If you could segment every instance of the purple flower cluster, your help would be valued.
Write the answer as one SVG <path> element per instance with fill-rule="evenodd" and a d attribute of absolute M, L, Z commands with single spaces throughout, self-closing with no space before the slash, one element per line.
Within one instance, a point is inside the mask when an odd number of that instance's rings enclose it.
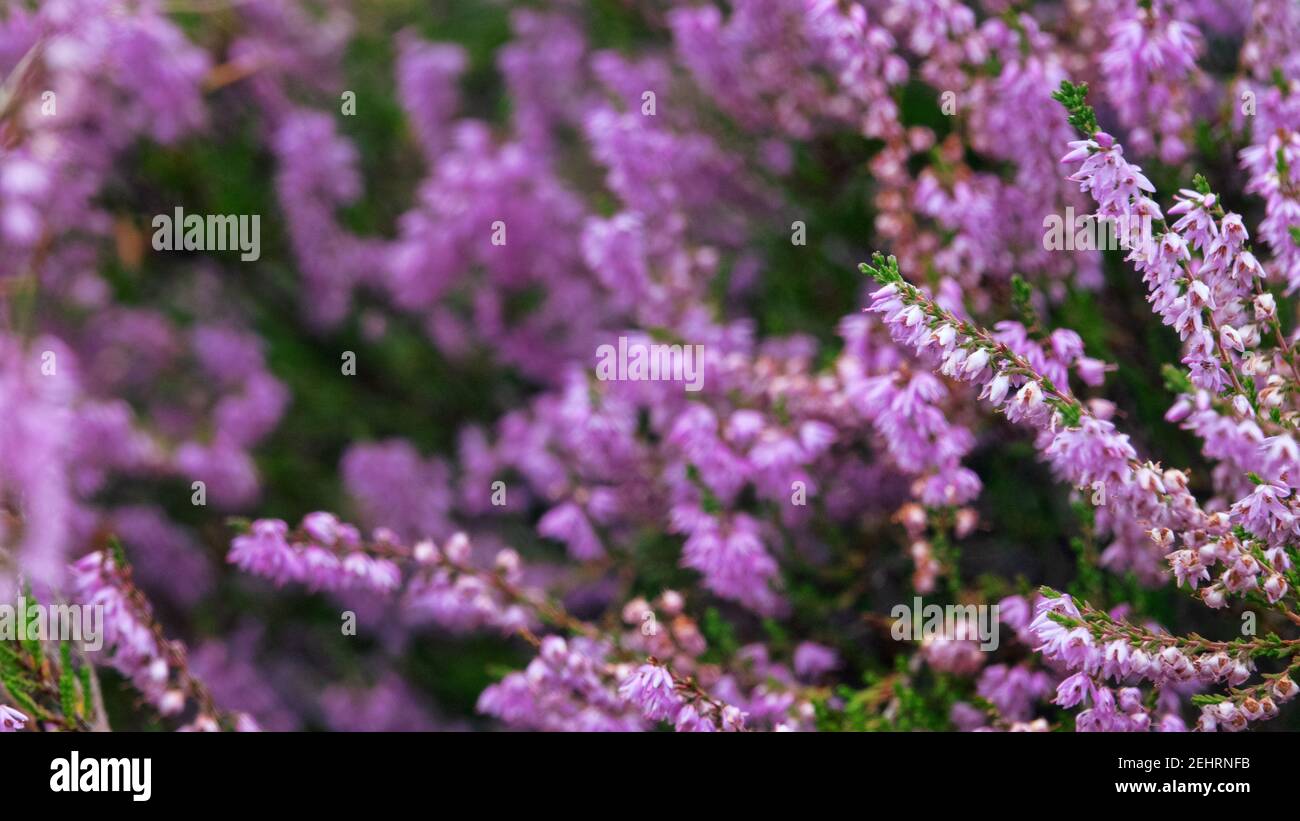
<path fill-rule="evenodd" d="M 1121 121 L 1130 131 L 1130 142 L 1143 154 L 1156 153 L 1166 163 L 1178 163 L 1187 158 L 1193 99 L 1204 83 L 1195 64 L 1203 48 L 1203 38 L 1199 30 L 1180 15 L 1188 14 L 1190 4 L 1171 2 L 1143 2 L 1124 0 L 1116 4 L 1114 22 L 1105 30 L 1109 45 L 1099 58 L 1101 75 Z"/>
<path fill-rule="evenodd" d="M 161 716 L 188 729 L 253 729 L 255 711 L 269 728 L 457 728 L 406 679 L 403 657 L 426 632 L 453 643 L 479 631 L 525 643 L 537 655 L 481 692 L 477 712 L 506 727 L 548 730 L 795 730 L 900 726 L 907 689 L 935 673 L 962 691 L 938 722 L 971 730 L 1049 730 L 1047 701 L 1074 711 L 1076 730 L 1185 730 L 1195 706 L 1200 730 L 1235 729 L 1275 716 L 1294 693 L 1300 518 L 1300 358 L 1278 294 L 1300 290 L 1300 14 L 1293 0 L 1107 0 L 1014 4 L 998 0 L 667 0 L 593 14 L 570 0 L 488 11 L 495 51 L 423 38 L 429 27 L 403 20 L 381 69 L 389 100 L 352 82 L 356 44 L 380 39 L 341 3 L 249 0 L 184 21 L 162 0 L 48 0 L 0 11 L 0 518 L 0 597 L 28 582 L 107 612 L 105 660 Z M 323 452 L 339 466 L 314 504 L 349 513 L 365 530 L 325 511 L 235 525 L 226 564 L 280 587 L 295 585 L 342 603 L 376 644 L 335 670 L 336 648 L 315 634 L 284 654 L 255 618 L 197 643 L 192 665 L 154 615 L 202 633 L 194 613 L 241 582 L 212 560 L 224 513 L 294 510 L 293 466 L 286 414 L 311 420 L 313 392 L 289 389 L 334 374 L 289 373 L 299 350 L 327 351 L 354 335 L 377 351 L 420 339 L 449 380 L 487 373 L 484 411 L 427 437 L 358 415 Z M 1062 317 L 1131 315 L 1104 284 L 1101 252 L 1058 253 L 1043 240 L 1044 219 L 1073 209 L 1122 228 L 1124 256 L 1179 349 L 1165 422 L 1190 434 L 1201 450 L 1188 466 L 1164 466 L 1130 410 L 1132 385 L 1110 393 L 1103 333 Z M 1081 525 L 1079 595 L 1029 597 L 963 577 L 963 547 L 987 543 L 1005 476 L 976 473 L 1013 433 L 1016 422 L 1070 494 Z M 165 188 L 207 143 L 247 142 L 253 176 L 265 174 L 267 261 L 237 274 L 218 254 L 148 254 L 150 216 L 195 191 Z M 918 641 L 894 672 L 874 643 L 875 607 L 909 584 L 915 594 L 1002 606 L 1016 654 L 984 651 L 971 626 Z M 1246 602 L 1264 611 L 1266 634 L 1219 642 L 1149 624 L 1094 569 L 1196 594 L 1214 613 Z M 698 350 L 698 380 L 606 378 L 592 367 L 603 346 Z M 369 358 L 341 396 L 381 396 L 422 421 L 427 410 Z M 864 268 L 880 281 L 863 310 L 825 272 L 853 260 L 867 242 L 890 249 Z M 1238 158 L 1242 181 L 1214 186 L 1193 172 L 1207 134 Z M 8 702 L 0 705 L 0 732 L 43 723 Z M 608 15 L 645 29 L 625 43 L 592 21 Z M 113 533 L 132 556 L 101 549 Z M 1155 189 L 1185 179 L 1169 203 Z M 324 668 L 338 684 L 306 686 Z"/>
<path fill-rule="evenodd" d="M 455 534 L 440 547 L 427 539 L 408 548 L 382 529 L 371 542 L 360 541 L 355 528 L 326 513 L 310 514 L 292 534 L 282 521 L 260 520 L 231 542 L 230 560 L 245 570 L 282 584 L 293 582 L 335 592 L 360 587 L 396 596 L 404 619 L 416 626 L 428 622 L 454 632 L 489 629 L 520 634 L 537 643 L 539 654 L 524 672 L 512 673 L 482 692 L 478 711 L 520 728 L 581 731 L 646 729 L 648 722 L 668 721 L 681 731 L 744 730 L 748 714 L 762 725 L 795 728 L 811 716 L 811 705 L 797 696 L 801 686 L 785 666 L 768 662 L 760 648 L 749 648 L 737 659 L 737 671 L 725 672 L 698 661 L 708 648 L 696 624 L 683 613 L 683 597 L 669 590 L 660 597 L 657 609 L 671 621 L 660 630 L 655 609 L 640 598 L 622 609 L 628 632 L 611 634 L 569 616 L 525 582 L 525 569 L 513 549 L 498 552 L 490 569 L 476 567 L 473 546 L 463 533 Z M 839 665 L 832 649 L 806 643 L 796 653 L 795 664 L 801 678 L 815 677 Z M 349 569 L 349 561 L 359 569 L 364 560 L 386 567 L 380 584 Z M 342 563 L 330 563 L 318 555 L 331 549 L 348 551 Z M 541 624 L 555 626 L 572 635 L 533 636 Z M 651 660 L 636 667 L 630 663 L 633 657 Z"/>
<path fill-rule="evenodd" d="M 1249 721 L 1269 719 L 1279 714 L 1278 705 L 1291 699 L 1298 691 L 1288 671 L 1267 677 L 1262 685 L 1240 689 L 1254 674 L 1252 655 L 1260 650 L 1256 643 L 1246 641 L 1218 643 L 1197 639 L 1183 641 L 1160 630 L 1136 627 L 1086 607 L 1082 611 L 1068 595 L 1041 598 L 1031 629 L 1042 643 L 1038 649 L 1048 658 L 1075 672 L 1057 686 L 1055 702 L 1065 707 L 1089 704 L 1077 717 L 1077 729 L 1109 731 L 1181 731 L 1187 729 L 1178 714 L 1177 692 L 1196 682 L 1207 684 L 1223 683 L 1232 689 L 1233 696 L 1203 705 L 1198 730 L 1242 730 Z M 1148 681 L 1158 685 L 1157 722 L 1139 689 L 1130 685 L 1117 690 L 1102 683 L 1106 678 L 1122 684 Z"/>
<path fill-rule="evenodd" d="M 111 667 L 128 680 L 138 693 L 164 717 L 187 719 L 181 730 L 214 731 L 226 726 L 241 731 L 257 731 L 258 723 L 246 713 L 223 714 L 217 709 L 206 689 L 190 672 L 182 644 L 164 638 L 147 601 L 131 581 L 129 573 L 106 551 L 98 551 L 86 555 L 72 566 L 73 588 L 77 603 L 83 606 L 103 608 L 103 653 Z"/>
<path fill-rule="evenodd" d="M 582 638 L 569 641 L 554 636 L 543 639 L 537 656 L 524 671 L 510 674 L 484 691 L 478 702 L 478 709 L 515 727 L 540 730 L 629 731 L 644 729 L 645 723 L 627 693 L 613 690 L 606 660 L 607 648 Z"/>
<path fill-rule="evenodd" d="M 401 576 L 398 567 L 388 559 L 375 557 L 363 550 L 359 531 L 353 526 L 341 523 L 329 513 L 313 513 L 305 517 L 298 532 L 291 535 L 286 524 L 277 520 L 258 520 L 252 523 L 247 534 L 237 536 L 232 542 L 228 560 L 245 571 L 269 578 L 279 586 L 291 582 L 322 590 L 343 590 L 357 587 L 388 593 L 400 586 Z M 381 546 L 388 544 L 389 533 L 376 533 L 375 543 Z"/>
<path fill-rule="evenodd" d="M 1096 130 L 1071 144 L 1063 162 L 1079 166 L 1069 178 L 1097 202 L 1096 218 L 1130 224 L 1136 218 L 1161 229 L 1123 236 L 1128 259 L 1143 276 L 1154 312 L 1184 340 L 1187 390 L 1166 418 L 1183 422 L 1205 440 L 1207 455 L 1221 461 L 1215 477 L 1218 494 L 1207 512 L 1188 491 L 1187 473 L 1137 461 L 1136 452 L 1108 419 L 1113 409 L 1106 403 L 1082 403 L 1070 392 L 1068 367 L 1075 365 L 1083 382 L 1098 385 L 1101 367 L 1093 361 L 1080 362 L 1083 347 L 1078 337 L 1053 333 L 1050 349 L 1031 340 L 1023 327 L 1003 322 L 995 334 L 982 329 L 903 280 L 893 257 L 865 267 L 884 286 L 873 295 L 870 310 L 884 315 L 896 341 L 913 348 L 944 376 L 982 386 L 980 394 L 1012 419 L 1038 428 L 1038 448 L 1063 478 L 1090 495 L 1098 524 L 1119 538 L 1101 557 L 1103 564 L 1123 563 L 1156 579 L 1161 575 L 1150 563 L 1150 545 L 1165 553 L 1179 587 L 1211 582 L 1211 568 L 1222 565 L 1222 575 L 1201 591 L 1210 607 L 1225 607 L 1227 595 L 1259 591 L 1270 605 L 1279 605 L 1292 588 L 1287 576 L 1294 562 L 1286 545 L 1297 531 L 1292 505 L 1295 447 L 1285 395 L 1300 377 L 1265 282 L 1269 276 L 1251 250 L 1242 217 L 1225 211 L 1204 181 L 1182 191 L 1168 213 L 1178 221 L 1167 227 L 1151 183 L 1110 134 Z M 1254 657 L 1271 651 L 1257 642 L 1210 643 L 1134 628 L 1088 608 L 1086 618 L 1068 597 L 1043 598 L 1030 628 L 1044 657 L 1077 672 L 1058 684 L 1056 702 L 1067 707 L 1090 704 L 1076 719 L 1078 729 L 1145 730 L 1155 723 L 1138 690 L 1128 687 L 1116 693 L 1100 680 L 1150 681 L 1160 685 L 1163 708 L 1159 729 L 1181 729 L 1177 700 L 1165 697 L 1186 682 L 1222 683 L 1240 695 L 1206 704 L 1200 727 L 1241 729 L 1247 721 L 1277 715 L 1275 698 L 1294 690 L 1287 672 L 1266 677 L 1263 696 L 1237 689 L 1254 675 Z M 1094 116 L 1067 82 L 1058 97 L 1080 123 Z"/>

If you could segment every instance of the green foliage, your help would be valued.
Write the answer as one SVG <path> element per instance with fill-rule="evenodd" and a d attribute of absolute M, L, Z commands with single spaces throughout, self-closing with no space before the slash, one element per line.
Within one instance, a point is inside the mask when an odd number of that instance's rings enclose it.
<path fill-rule="evenodd" d="M 861 263 L 859 267 L 862 272 L 870 276 L 882 285 L 895 284 L 905 282 L 898 268 L 897 259 L 892 255 L 885 257 L 880 251 L 873 252 L 872 263 Z"/>
<path fill-rule="evenodd" d="M 48 718 L 48 713 L 37 704 L 36 697 L 40 689 L 40 666 L 33 654 L 32 649 L 33 642 L 22 640 L 15 647 L 0 641 L 0 684 L 16 706 L 30 717 Z M 26 619 L 26 613 L 21 613 L 18 617 Z M 40 642 L 34 642 L 38 651 Z"/>
<path fill-rule="evenodd" d="M 1032 338 L 1043 339 L 1046 333 L 1039 316 L 1033 305 L 1034 289 L 1025 279 L 1018 274 L 1014 274 L 1011 279 L 1011 298 L 1013 307 Z"/>
<path fill-rule="evenodd" d="M 92 670 L 89 664 L 83 664 L 78 670 L 78 678 L 82 698 L 81 703 L 81 714 L 88 717 L 93 715 L 93 695 Z"/>
<path fill-rule="evenodd" d="M 1070 538 L 1070 546 L 1076 557 L 1076 575 L 1069 588 L 1073 596 L 1088 600 L 1101 600 L 1105 586 L 1105 579 L 1100 568 L 1099 557 L 1092 538 L 1092 531 L 1095 515 L 1091 506 L 1084 502 L 1076 502 L 1073 506 L 1077 517 L 1083 525 L 1085 535 Z"/>
<path fill-rule="evenodd" d="M 1084 138 L 1090 138 L 1100 130 L 1096 119 L 1095 110 L 1087 103 L 1088 83 L 1073 84 L 1063 79 L 1060 88 L 1052 94 L 1052 98 L 1062 104 L 1067 109 L 1069 122 Z"/>
<path fill-rule="evenodd" d="M 946 674 L 916 673 L 909 672 L 907 656 L 899 655 L 891 673 L 867 673 L 864 678 L 865 687 L 858 689 L 845 686 L 837 688 L 835 693 L 844 705 L 838 709 L 832 707 L 828 697 L 814 701 L 818 729 L 822 731 L 876 732 L 937 731 L 952 730 L 949 715 L 953 705 L 965 696 L 958 680 Z"/>
<path fill-rule="evenodd" d="M 44 662 L 44 650 L 34 630 L 24 630 L 20 638 L 20 642 L 24 650 L 31 658 L 35 667 L 39 668 Z M 38 598 L 34 595 L 30 585 L 25 585 L 23 595 L 25 606 L 18 616 L 28 627 L 33 625 L 36 615 L 40 611 L 36 610 L 40 603 Z"/>
<path fill-rule="evenodd" d="M 115 535 L 110 535 L 107 542 L 109 551 L 116 566 L 120 568 L 126 568 L 130 566 L 124 549 L 120 541 Z"/>
<path fill-rule="evenodd" d="M 704 616 L 700 623 L 700 629 L 708 644 L 708 650 L 705 656 L 706 660 L 719 661 L 732 657 L 739 648 L 740 644 L 736 636 L 735 628 L 724 618 L 716 607 L 708 607 L 705 611 Z"/>
<path fill-rule="evenodd" d="M 73 660 L 73 647 L 66 641 L 58 641 L 57 658 L 47 654 L 39 632 L 33 624 L 31 631 L 17 641 L 0 641 L 0 703 L 9 702 L 31 718 L 69 730 L 80 729 L 93 714 L 92 701 L 92 670 L 84 663 L 79 669 Z M 20 594 L 32 604 L 36 601 L 28 587 Z M 28 618 L 28 614 L 19 613 L 19 618 Z"/>
<path fill-rule="evenodd" d="M 71 649 L 67 641 L 62 641 L 60 645 L 60 660 L 59 683 L 60 703 L 65 725 L 69 727 L 75 726 L 77 714 L 76 679 L 73 670 L 71 655 Z"/>
<path fill-rule="evenodd" d="M 746 310 L 755 317 L 762 334 L 806 333 L 817 338 L 830 356 L 838 346 L 834 322 L 827 322 L 827 317 L 843 316 L 858 308 L 860 281 L 848 262 L 856 250 L 843 239 L 855 236 L 875 218 L 871 209 L 873 182 L 869 161 L 877 147 L 870 140 L 848 133 L 793 147 L 793 173 L 779 182 L 789 203 L 781 210 L 785 217 L 758 233 L 753 244 L 764 260 L 758 285 L 738 301 L 732 291 L 731 269 L 740 258 L 726 260 L 724 274 L 716 279 L 713 295 L 720 304 Z M 806 245 L 792 243 L 793 221 L 804 222 Z"/>

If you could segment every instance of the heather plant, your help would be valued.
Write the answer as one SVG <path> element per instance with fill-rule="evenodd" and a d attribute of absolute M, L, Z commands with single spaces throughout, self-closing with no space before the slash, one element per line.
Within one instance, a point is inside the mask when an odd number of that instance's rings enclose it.
<path fill-rule="evenodd" d="M 1300 6 L 1293 1 L 743 0 L 456 2 L 45 0 L 0 11 L 0 600 L 98 607 L 102 636 L 0 641 L 0 730 L 790 730 L 1172 731 L 1294 728 L 1300 645 L 1296 287 L 1300 272 Z M 1079 214 L 1113 231 L 1114 243 L 1052 241 Z"/>

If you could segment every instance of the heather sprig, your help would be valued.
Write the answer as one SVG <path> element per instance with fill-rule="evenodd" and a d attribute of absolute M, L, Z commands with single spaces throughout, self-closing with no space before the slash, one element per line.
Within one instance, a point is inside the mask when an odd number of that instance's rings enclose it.
<path fill-rule="evenodd" d="M 510 548 L 499 551 L 488 568 L 476 565 L 470 540 L 463 532 L 454 535 L 440 546 L 428 539 L 409 546 L 382 529 L 370 539 L 362 539 L 354 527 L 327 513 L 309 514 L 295 531 L 276 520 L 256 520 L 232 540 L 229 560 L 246 570 L 283 584 L 293 580 L 327 590 L 343 590 L 352 585 L 354 576 L 333 563 L 312 557 L 325 546 L 346 543 L 351 563 L 360 566 L 362 557 L 391 564 L 393 572 L 375 592 L 396 596 L 407 618 L 431 619 L 438 625 L 460 631 L 491 628 L 518 635 L 539 651 L 526 676 L 514 672 L 479 696 L 479 710 L 517 726 L 547 729 L 638 729 L 641 721 L 667 721 L 680 731 L 744 730 L 746 711 L 709 692 L 691 672 L 706 648 L 694 623 L 682 613 L 681 596 L 667 591 L 660 600 L 672 621 L 664 630 L 642 631 L 648 617 L 657 626 L 653 610 L 641 599 L 626 605 L 623 618 L 634 628 L 622 634 L 573 617 L 562 605 L 526 583 L 520 556 Z M 793 725 L 798 719 L 786 704 L 764 721 Z M 736 687 L 734 680 L 709 673 L 716 686 Z"/>
<path fill-rule="evenodd" d="M 1283 639 L 1275 634 L 1215 642 L 1194 634 L 1178 636 L 1130 623 L 1045 587 L 1031 629 L 1041 643 L 1038 648 L 1046 657 L 1060 662 L 1075 673 L 1058 685 L 1057 703 L 1068 708 L 1085 702 L 1090 705 L 1077 719 L 1099 729 L 1117 729 L 1131 723 L 1150 727 L 1151 719 L 1139 698 L 1128 698 L 1129 709 L 1116 710 L 1116 700 L 1104 680 L 1131 687 L 1146 681 L 1165 688 L 1192 681 L 1225 687 L 1224 695 L 1196 695 L 1191 701 L 1203 707 L 1197 729 L 1211 731 L 1217 728 L 1233 731 L 1243 729 L 1249 721 L 1270 719 L 1278 715 L 1278 705 L 1290 700 L 1298 692 L 1291 676 L 1300 665 L 1294 658 L 1300 651 L 1300 639 Z M 1257 660 L 1284 659 L 1289 666 L 1280 673 L 1264 674 L 1262 683 L 1241 688 L 1255 673 Z"/>
<path fill-rule="evenodd" d="M 100 658 L 130 682 L 142 699 L 162 717 L 183 723 L 179 728 L 186 731 L 257 730 L 256 720 L 244 713 L 229 713 L 218 708 L 207 689 L 189 668 L 186 647 L 181 642 L 166 638 L 147 598 L 133 583 L 131 567 L 123 561 L 120 545 L 89 553 L 76 562 L 72 569 L 76 601 L 83 607 L 103 607 L 103 648 L 91 657 Z"/>
<path fill-rule="evenodd" d="M 1088 83 L 1073 84 L 1068 80 L 1063 79 L 1058 89 L 1052 92 L 1052 98 L 1066 107 L 1068 123 L 1075 128 L 1078 133 L 1086 139 L 1090 139 L 1099 129 L 1094 109 L 1087 101 Z"/>

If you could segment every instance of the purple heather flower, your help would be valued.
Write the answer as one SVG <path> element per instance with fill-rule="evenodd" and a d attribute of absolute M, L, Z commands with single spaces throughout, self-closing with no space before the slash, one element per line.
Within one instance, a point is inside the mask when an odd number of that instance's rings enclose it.
<path fill-rule="evenodd" d="M 676 692 L 672 676 L 664 667 L 652 664 L 643 664 L 632 673 L 619 685 L 619 695 L 638 707 L 646 718 L 652 721 L 671 719 L 682 704 L 682 700 Z"/>
<path fill-rule="evenodd" d="M 801 643 L 795 648 L 794 661 L 794 667 L 796 674 L 805 679 L 813 679 L 838 667 L 840 663 L 838 655 L 833 649 L 816 643 L 806 641 Z"/>
<path fill-rule="evenodd" d="M 1086 674 L 1079 672 L 1062 681 L 1058 686 L 1054 703 L 1067 708 L 1072 707 L 1084 701 L 1093 691 L 1092 682 Z"/>
<path fill-rule="evenodd" d="M 0 704 L 0 732 L 14 732 L 19 731 L 25 728 L 28 717 L 20 711 L 6 705 Z"/>
<path fill-rule="evenodd" d="M 599 538 L 581 509 L 576 503 L 568 502 L 551 509 L 538 522 L 537 529 L 540 534 L 566 543 L 570 555 L 575 559 L 581 561 L 589 561 L 601 558 L 605 553 Z"/>

